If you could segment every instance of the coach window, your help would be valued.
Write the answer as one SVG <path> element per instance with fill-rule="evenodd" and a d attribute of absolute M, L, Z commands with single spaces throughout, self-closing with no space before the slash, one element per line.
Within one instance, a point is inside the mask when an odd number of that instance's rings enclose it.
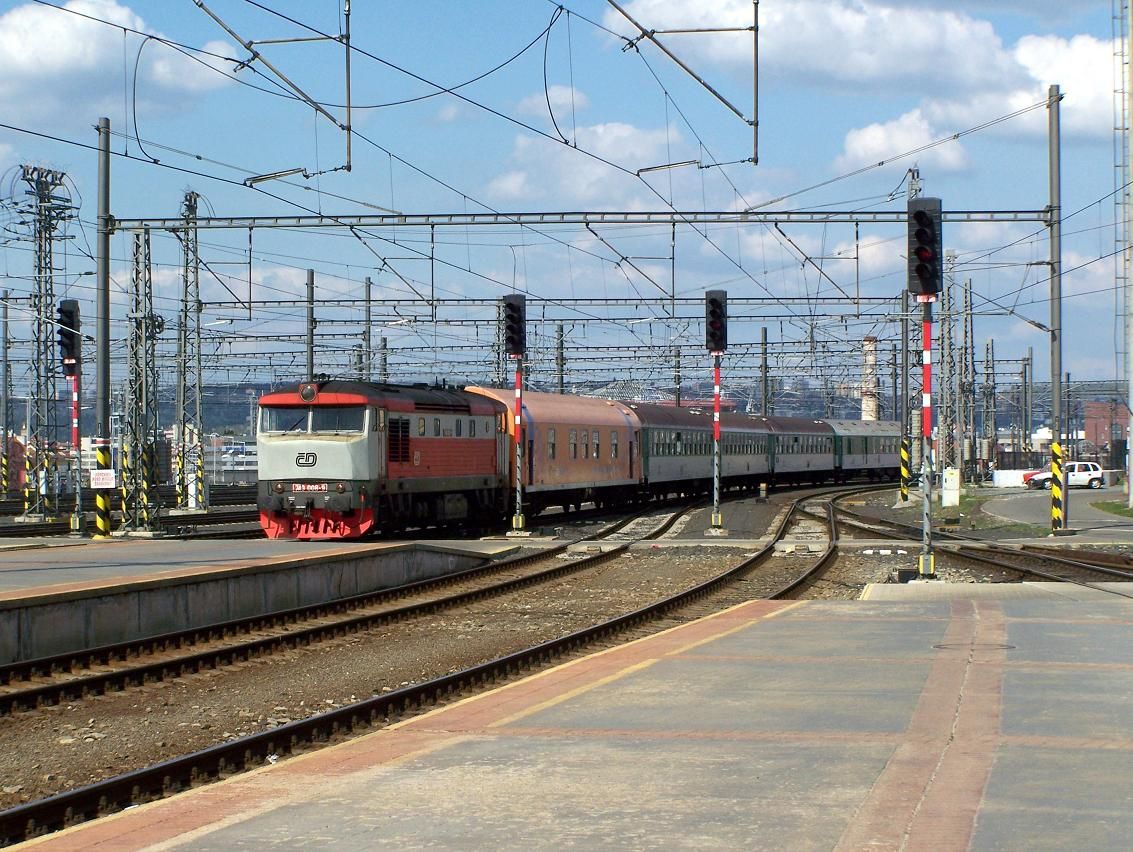
<path fill-rule="evenodd" d="M 547 432 L 547 436 L 548 458 L 552 460 L 556 459 L 556 432 L 554 428 L 550 428 Z"/>
<path fill-rule="evenodd" d="M 582 429 L 580 437 L 581 439 L 581 457 L 584 459 L 589 458 L 589 429 Z"/>
<path fill-rule="evenodd" d="M 618 459 L 618 433 L 615 431 L 611 431 L 610 435 L 611 447 L 611 459 Z"/>
<path fill-rule="evenodd" d="M 599 459 L 600 455 L 600 444 L 599 431 L 595 429 L 592 433 L 593 457 L 595 459 Z"/>
<path fill-rule="evenodd" d="M 455 420 L 455 437 L 461 437 L 462 433 L 462 421 L 458 416 Z"/>
<path fill-rule="evenodd" d="M 434 418 L 433 425 L 434 437 L 440 437 L 442 433 L 441 424 L 440 418 Z"/>
<path fill-rule="evenodd" d="M 571 459 L 578 459 L 577 430 L 571 429 L 569 432 L 569 450 Z"/>
<path fill-rule="evenodd" d="M 476 437 L 476 421 L 470 418 L 469 425 L 469 437 Z"/>
<path fill-rule="evenodd" d="M 420 436 L 424 436 L 426 433 L 426 418 L 420 416 L 417 421 L 417 434 Z"/>

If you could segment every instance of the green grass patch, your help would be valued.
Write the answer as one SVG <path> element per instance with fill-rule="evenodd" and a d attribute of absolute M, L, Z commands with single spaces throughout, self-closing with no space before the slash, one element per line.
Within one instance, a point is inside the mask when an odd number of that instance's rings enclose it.
<path fill-rule="evenodd" d="M 1009 521 L 982 512 L 982 507 L 987 501 L 1003 495 L 995 489 L 975 489 L 966 487 L 960 498 L 959 506 L 944 508 L 939 503 L 939 490 L 935 491 L 932 512 L 934 524 L 939 524 L 946 518 L 954 518 L 959 516 L 961 531 L 965 529 L 994 530 L 1016 537 L 1040 537 L 1050 533 L 1048 528 Z M 895 511 L 906 522 L 916 523 L 921 517 L 923 512 L 923 502 L 919 492 L 909 494 L 911 498 L 907 507 Z"/>
<path fill-rule="evenodd" d="M 1115 501 L 1107 500 L 1105 501 L 1090 502 L 1091 506 L 1105 512 L 1116 515 L 1128 518 L 1133 518 L 1133 511 L 1127 505 L 1126 501 Z"/>

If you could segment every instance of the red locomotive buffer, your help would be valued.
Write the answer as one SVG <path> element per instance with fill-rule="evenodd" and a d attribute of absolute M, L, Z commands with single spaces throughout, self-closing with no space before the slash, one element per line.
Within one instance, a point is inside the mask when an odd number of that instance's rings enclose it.
<path fill-rule="evenodd" d="M 261 524 L 269 538 L 327 539 L 356 538 L 371 532 L 459 521 L 486 523 L 497 521 L 506 512 L 508 467 L 505 407 L 478 396 L 450 390 L 344 381 L 300 384 L 297 388 L 261 397 L 258 437 L 259 485 L 258 496 Z"/>

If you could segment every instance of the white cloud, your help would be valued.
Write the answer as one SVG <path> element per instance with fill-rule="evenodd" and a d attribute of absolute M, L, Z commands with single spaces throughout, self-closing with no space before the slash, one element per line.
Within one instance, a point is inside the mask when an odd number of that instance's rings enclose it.
<path fill-rule="evenodd" d="M 488 192 L 495 198 L 510 200 L 519 200 L 529 198 L 533 193 L 528 181 L 528 174 L 524 171 L 510 171 L 493 179 L 488 185 Z"/>
<path fill-rule="evenodd" d="M 148 40 L 128 34 L 125 43 L 128 71 L 124 72 L 123 31 L 98 21 L 145 32 L 153 32 L 139 15 L 114 0 L 69 0 L 61 9 L 46 5 L 23 4 L 0 15 L 0 109 L 14 121 L 62 120 L 89 123 L 99 114 L 119 114 L 123 96 L 123 73 L 132 75 L 135 56 L 142 49 L 137 86 L 138 108 L 145 110 L 159 106 L 169 94 L 193 94 L 226 85 L 230 82 L 215 70 L 229 65 L 224 60 L 198 55 L 199 62 L 157 41 Z M 205 49 L 224 55 L 233 55 L 228 43 L 214 40 Z"/>
<path fill-rule="evenodd" d="M 522 114 L 541 116 L 547 116 L 548 100 L 556 118 L 586 109 L 589 105 L 589 99 L 583 92 L 568 86 L 552 85 L 544 92 L 533 94 L 522 99 L 517 106 L 517 111 Z"/>
<path fill-rule="evenodd" d="M 619 209 L 626 207 L 655 206 L 658 200 L 651 196 L 646 200 L 646 192 L 635 176 L 626 174 L 601 161 L 606 160 L 630 170 L 665 162 L 667 145 L 678 146 L 683 140 L 678 132 L 666 129 L 646 130 L 620 121 L 577 128 L 577 150 L 570 146 L 524 136 L 517 139 L 513 157 L 515 168 L 492 180 L 489 189 L 504 198 L 554 198 L 560 205 L 585 204 L 606 209 Z"/>
<path fill-rule="evenodd" d="M 918 149 L 934 141 L 938 136 L 919 109 L 915 109 L 893 120 L 852 130 L 845 137 L 843 152 L 836 160 L 835 169 L 840 172 L 846 172 L 891 158 L 895 155 Z M 961 171 L 968 167 L 968 160 L 962 145 L 957 141 L 951 141 L 925 150 L 916 155 L 915 161 L 922 165 L 932 165 L 943 171 Z"/>
<path fill-rule="evenodd" d="M 991 23 L 948 9 L 902 8 L 868 0 L 785 0 L 760 6 L 760 73 L 774 77 L 785 75 L 825 82 L 903 86 L 916 75 L 935 87 L 980 85 L 989 78 L 1004 80 L 1020 76 L 1021 70 L 1011 61 Z M 748 27 L 752 25 L 752 4 L 747 0 L 701 0 L 695 4 L 669 0 L 634 0 L 625 8 L 645 28 Z M 750 69 L 752 58 L 751 35 L 747 33 L 688 37 L 672 47 L 680 54 L 704 62 Z M 603 23 L 627 35 L 637 34 L 617 11 L 609 11 Z M 923 44 L 918 44 L 914 35 L 927 34 Z"/>
<path fill-rule="evenodd" d="M 208 55 L 197 54 L 200 62 L 162 45 L 156 45 L 154 51 L 155 55 L 150 62 L 151 81 L 162 88 L 193 93 L 215 89 L 227 84 L 225 77 L 217 71 L 232 73 L 233 63 Z M 233 58 L 235 54 L 231 45 L 222 41 L 210 41 L 202 47 L 207 53 Z"/>
<path fill-rule="evenodd" d="M 462 111 L 458 103 L 447 103 L 438 110 L 435 117 L 436 121 L 443 123 L 452 123 L 462 116 Z"/>

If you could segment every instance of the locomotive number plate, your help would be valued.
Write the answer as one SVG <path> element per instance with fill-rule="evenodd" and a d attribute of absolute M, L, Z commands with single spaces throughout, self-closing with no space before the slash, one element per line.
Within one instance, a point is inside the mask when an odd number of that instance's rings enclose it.
<path fill-rule="evenodd" d="M 327 483 L 293 483 L 291 487 L 292 492 L 327 492 Z"/>

